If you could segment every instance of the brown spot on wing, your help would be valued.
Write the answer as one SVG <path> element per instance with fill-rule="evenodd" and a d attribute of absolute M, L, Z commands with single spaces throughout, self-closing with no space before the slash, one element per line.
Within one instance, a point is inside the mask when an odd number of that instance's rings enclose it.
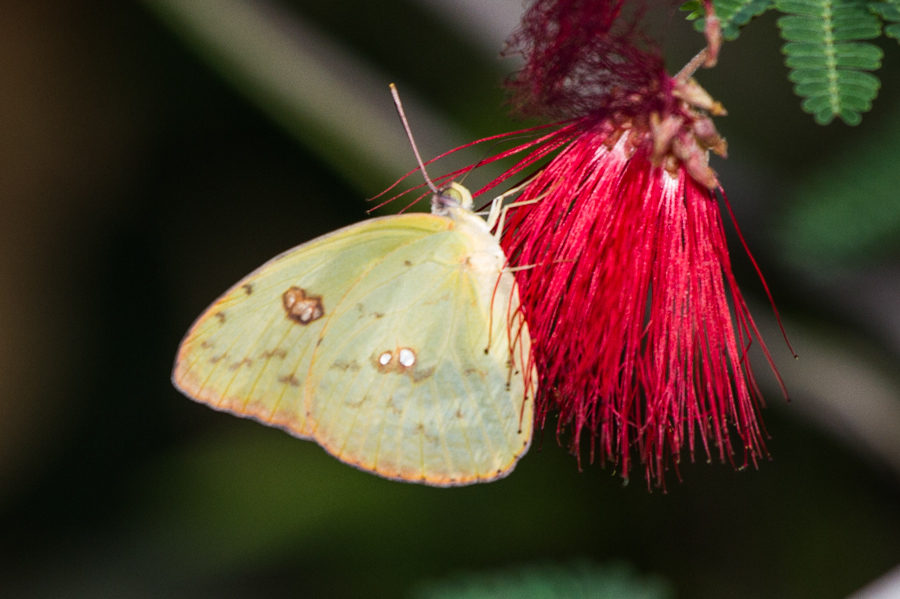
<path fill-rule="evenodd" d="M 347 361 L 342 361 L 338 360 L 333 363 L 329 368 L 345 371 L 358 371 L 361 369 L 361 365 L 357 361 L 353 360 Z"/>
<path fill-rule="evenodd" d="M 423 422 L 419 422 L 414 430 L 419 434 L 432 445 L 437 445 L 440 440 L 439 436 L 427 430 Z"/>
<path fill-rule="evenodd" d="M 286 357 L 286 350 L 279 348 L 274 349 L 265 351 L 260 354 L 260 359 L 269 359 L 273 357 L 284 358 Z"/>
<path fill-rule="evenodd" d="M 306 290 L 293 285 L 282 295 L 283 304 L 287 317 L 296 322 L 303 325 L 309 324 L 320 318 L 325 314 L 321 296 L 317 296 L 307 295 Z"/>
<path fill-rule="evenodd" d="M 370 399 L 369 395 L 364 395 L 360 400 L 356 401 L 345 401 L 344 404 L 349 407 L 355 409 L 361 407 L 364 403 Z"/>
<path fill-rule="evenodd" d="M 393 397 L 389 398 L 387 403 L 387 407 L 390 411 L 396 415 L 402 414 L 402 410 L 400 408 L 394 401 Z"/>
<path fill-rule="evenodd" d="M 254 287 L 252 283 L 243 284 L 241 288 L 245 291 L 246 295 L 250 295 L 253 293 Z"/>
<path fill-rule="evenodd" d="M 384 313 L 375 311 L 368 313 L 367 314 L 365 306 L 361 303 L 357 303 L 353 308 L 359 313 L 358 318 L 361 319 L 367 316 L 370 316 L 376 319 L 384 317 L 385 315 Z"/>
<path fill-rule="evenodd" d="M 226 317 L 224 312 L 215 312 L 214 316 L 219 322 L 219 324 L 224 324 L 226 320 Z"/>
<path fill-rule="evenodd" d="M 443 302 L 450 302 L 452 298 L 450 296 L 450 292 L 445 292 L 443 295 L 435 299 L 429 300 L 423 303 L 426 305 L 437 305 Z"/>
<path fill-rule="evenodd" d="M 245 358 L 228 366 L 228 370 L 233 371 L 237 370 L 239 368 L 243 365 L 252 366 L 253 362 L 250 358 Z"/>
<path fill-rule="evenodd" d="M 432 376 L 435 371 L 434 367 L 423 369 L 414 369 L 416 368 L 409 369 L 409 374 L 414 382 L 419 382 L 423 380 Z"/>
<path fill-rule="evenodd" d="M 278 381 L 284 384 L 289 385 L 293 387 L 300 387 L 300 382 L 292 372 L 291 374 L 287 375 L 279 376 Z"/>

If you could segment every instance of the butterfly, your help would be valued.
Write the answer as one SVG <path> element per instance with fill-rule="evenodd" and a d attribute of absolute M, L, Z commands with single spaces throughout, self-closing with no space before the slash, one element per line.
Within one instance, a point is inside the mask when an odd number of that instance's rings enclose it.
<path fill-rule="evenodd" d="M 501 202 L 495 201 L 487 222 L 472 211 L 472 196 L 463 185 L 452 183 L 434 191 L 431 214 L 415 213 L 374 218 L 337 230 L 284 252 L 242 279 L 211 305 L 190 328 L 179 348 L 173 374 L 174 385 L 190 398 L 215 408 L 283 429 L 296 437 L 314 440 L 339 460 L 386 478 L 437 486 L 453 486 L 494 480 L 508 474 L 530 445 L 537 374 L 532 361 L 528 326 L 521 312 L 516 282 L 491 226 L 496 222 Z"/>

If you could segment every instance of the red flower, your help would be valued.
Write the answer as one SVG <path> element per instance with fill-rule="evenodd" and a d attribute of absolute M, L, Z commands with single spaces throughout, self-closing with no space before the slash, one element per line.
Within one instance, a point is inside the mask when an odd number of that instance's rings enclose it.
<path fill-rule="evenodd" d="M 541 198 L 535 205 L 520 207 L 511 219 L 502 243 L 513 265 L 534 265 L 517 273 L 523 305 L 530 328 L 543 391 L 537 407 L 539 418 L 558 410 L 560 428 L 572 427 L 572 447 L 577 450 L 583 431 L 589 431 L 592 455 L 616 463 L 627 478 L 633 448 L 647 467 L 647 475 L 661 481 L 667 455 L 677 459 L 685 446 L 692 459 L 698 446 L 708 455 L 730 460 L 734 452 L 729 427 L 741 438 L 742 464 L 754 463 L 765 451 L 757 415 L 759 397 L 743 349 L 758 334 L 732 274 L 721 219 L 713 193 L 690 175 L 682 162 L 671 172 L 653 162 L 650 142 L 631 130 L 616 136 L 595 132 L 581 132 L 529 185 L 520 200 Z"/>
<path fill-rule="evenodd" d="M 685 449 L 693 461 L 697 450 L 717 459 L 753 465 L 766 453 L 758 412 L 762 401 L 749 368 L 745 349 L 758 333 L 732 274 L 722 223 L 714 192 L 719 182 L 707 163 L 709 149 L 724 155 L 725 146 L 708 115 L 725 113 L 693 80 L 667 75 L 657 54 L 642 39 L 639 48 L 633 23 L 620 20 L 621 3 L 601 0 L 538 0 L 526 15 L 522 29 L 513 37 L 513 49 L 524 53 L 527 63 L 512 84 L 520 112 L 568 119 L 550 133 L 503 154 L 529 153 L 490 187 L 559 150 L 528 184 L 518 200 L 538 200 L 513 210 L 501 241 L 512 266 L 522 267 L 516 276 L 540 374 L 539 422 L 552 412 L 559 412 L 558 431 L 571 430 L 571 448 L 578 453 L 583 436 L 589 436 L 591 459 L 614 462 L 626 479 L 633 464 L 632 451 L 646 466 L 647 479 L 661 484 L 670 457 L 677 464 Z"/>

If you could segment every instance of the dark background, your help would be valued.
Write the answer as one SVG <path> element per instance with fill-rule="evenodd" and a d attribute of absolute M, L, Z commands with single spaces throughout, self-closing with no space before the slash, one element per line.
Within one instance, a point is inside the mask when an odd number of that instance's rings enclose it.
<path fill-rule="evenodd" d="M 792 94 L 781 59 L 774 15 L 765 15 L 724 48 L 720 66 L 698 78 L 730 111 L 718 124 L 730 144 L 730 159 L 714 161 L 755 257 L 760 261 L 800 359 L 790 359 L 753 270 L 735 243 L 734 266 L 792 395 L 785 403 L 764 364 L 756 367 L 770 407 L 764 412 L 772 460 L 742 473 L 720 464 L 682 464 L 680 481 L 670 473 L 666 492 L 649 491 L 637 472 L 627 487 L 613 470 L 586 465 L 582 472 L 547 428 L 507 480 L 448 491 L 389 482 L 344 466 L 313 444 L 195 404 L 173 389 L 168 379 L 179 339 L 208 303 L 250 270 L 284 249 L 367 216 L 365 200 L 414 166 L 390 104 L 387 83 L 398 81 L 426 157 L 467 141 L 523 126 L 506 118 L 500 83 L 516 64 L 495 59 L 508 30 L 469 15 L 462 1 L 337 0 L 252 3 L 271 21 L 314 29 L 328 44 L 312 43 L 326 58 L 343 52 L 374 84 L 368 88 L 345 63 L 324 65 L 344 91 L 308 75 L 292 83 L 312 100 L 286 99 L 253 77 L 275 63 L 290 69 L 309 59 L 275 48 L 240 66 L 240 39 L 259 33 L 225 2 L 141 3 L 6 0 L 0 13 L 0 571 L 0 595 L 14 597 L 147 597 L 404 596 L 423 581 L 536 564 L 627 562 L 639 572 L 664 577 L 679 598 L 842 598 L 900 564 L 900 244 L 900 85 L 900 47 L 886 40 L 881 97 L 859 127 L 818 127 Z M 314 111 L 317 97 L 338 112 L 341 99 L 377 107 L 387 134 L 346 138 Z M 664 45 L 674 72 L 703 42 L 676 13 L 666 19 Z M 182 9 L 214 5 L 216 17 L 189 27 Z M 491 0 L 506 15 L 520 11 L 519 0 Z M 220 44 L 209 41 L 229 23 L 239 23 Z"/>

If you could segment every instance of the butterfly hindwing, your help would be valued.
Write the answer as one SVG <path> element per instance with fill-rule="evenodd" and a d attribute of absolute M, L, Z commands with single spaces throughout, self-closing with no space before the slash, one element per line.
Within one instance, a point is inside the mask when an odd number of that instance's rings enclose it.
<path fill-rule="evenodd" d="M 389 259 L 381 261 L 351 290 L 322 331 L 307 380 L 307 406 L 311 433 L 327 450 L 344 461 L 391 478 L 426 482 L 433 485 L 462 484 L 504 476 L 527 447 L 531 436 L 531 401 L 527 401 L 524 368 L 511 364 L 507 317 L 513 276 L 496 267 L 492 275 L 474 272 L 468 258 L 484 243 L 497 245 L 490 235 L 475 238 L 456 230 L 449 230 L 396 250 Z"/>

